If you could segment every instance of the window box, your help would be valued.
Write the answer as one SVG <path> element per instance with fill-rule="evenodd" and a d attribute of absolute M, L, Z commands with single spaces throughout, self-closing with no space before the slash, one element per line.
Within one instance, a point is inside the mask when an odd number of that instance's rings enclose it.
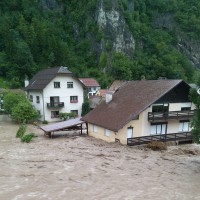
<path fill-rule="evenodd" d="M 70 103 L 78 103 L 78 100 L 70 100 Z"/>

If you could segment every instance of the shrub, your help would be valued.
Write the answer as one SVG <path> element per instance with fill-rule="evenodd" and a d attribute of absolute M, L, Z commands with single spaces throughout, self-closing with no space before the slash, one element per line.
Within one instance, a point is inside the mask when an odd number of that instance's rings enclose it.
<path fill-rule="evenodd" d="M 154 141 L 150 142 L 147 146 L 149 148 L 153 150 L 167 150 L 167 147 L 165 143 L 158 141 Z"/>
<path fill-rule="evenodd" d="M 26 101 L 22 102 L 21 102 L 16 105 L 12 110 L 12 114 L 11 114 L 13 118 L 14 119 L 20 122 L 23 122 L 21 121 L 26 120 L 30 122 L 31 121 L 35 119 L 38 119 L 39 118 L 39 114 L 38 113 L 33 107 L 30 102 Z"/>
<path fill-rule="evenodd" d="M 46 124 L 48 124 L 48 122 L 49 121 L 45 120 L 41 123 Z"/>
<path fill-rule="evenodd" d="M 25 142 L 28 143 L 35 137 L 36 137 L 34 133 L 31 133 L 27 134 L 22 137 L 21 138 L 21 142 Z"/>
<path fill-rule="evenodd" d="M 24 120 L 22 124 L 20 126 L 16 134 L 17 139 L 18 138 L 22 138 L 26 131 L 27 125 L 26 126 L 26 121 Z"/>
<path fill-rule="evenodd" d="M 65 121 L 69 119 L 77 117 L 76 116 L 76 114 L 72 112 L 70 113 L 61 113 L 59 114 L 59 118 L 63 121 Z"/>

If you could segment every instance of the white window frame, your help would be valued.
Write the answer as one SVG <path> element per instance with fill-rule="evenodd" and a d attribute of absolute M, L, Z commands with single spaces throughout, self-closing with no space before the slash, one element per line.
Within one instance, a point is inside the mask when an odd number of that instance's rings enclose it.
<path fill-rule="evenodd" d="M 59 111 L 51 111 L 51 118 L 59 118 Z M 58 115 L 55 115 L 55 112 L 58 112 Z"/>
<path fill-rule="evenodd" d="M 60 88 L 60 82 L 56 81 L 54 83 L 54 88 Z"/>
<path fill-rule="evenodd" d="M 74 84 L 73 86 L 73 82 L 67 82 L 67 88 L 73 88 Z"/>
<path fill-rule="evenodd" d="M 155 135 L 166 134 L 167 128 L 167 123 L 162 123 L 158 124 L 151 124 L 151 130 L 150 135 Z"/>
<path fill-rule="evenodd" d="M 189 125 L 189 121 L 180 121 L 179 124 L 179 132 L 188 132 L 190 127 Z"/>
<path fill-rule="evenodd" d="M 93 132 L 97 133 L 98 131 L 98 127 L 95 125 L 93 125 Z"/>
<path fill-rule="evenodd" d="M 78 103 L 78 96 L 70 96 L 70 103 Z"/>
<path fill-rule="evenodd" d="M 109 137 L 110 137 L 111 133 L 112 132 L 108 129 L 104 129 L 104 136 Z"/>

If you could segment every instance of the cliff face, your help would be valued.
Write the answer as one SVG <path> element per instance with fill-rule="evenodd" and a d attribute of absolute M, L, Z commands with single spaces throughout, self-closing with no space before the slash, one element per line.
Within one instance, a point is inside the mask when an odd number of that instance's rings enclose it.
<path fill-rule="evenodd" d="M 177 47 L 181 53 L 183 53 L 190 61 L 193 66 L 200 69 L 200 42 L 191 38 L 184 36 L 179 36 L 179 40 L 177 46 Z"/>
<path fill-rule="evenodd" d="M 131 58 L 133 58 L 136 46 L 136 43 L 140 43 L 142 41 L 136 41 L 135 37 L 130 28 L 120 6 L 123 1 L 119 0 L 95 0 L 95 10 L 91 14 L 94 22 L 98 28 L 98 32 L 101 36 L 100 40 L 96 39 L 94 34 L 87 30 L 87 24 L 85 27 L 86 37 L 90 42 L 90 52 L 96 52 L 98 61 L 103 51 L 109 56 L 112 52 L 119 52 Z M 173 45 L 180 53 L 185 55 L 194 67 L 200 68 L 200 42 L 194 39 L 188 37 L 182 33 L 177 30 L 178 25 L 175 21 L 174 17 L 175 13 L 171 12 L 162 13 L 161 10 L 154 10 L 152 18 L 153 18 L 152 25 L 155 29 L 159 29 L 174 32 L 177 38 L 177 43 Z M 64 7 L 62 1 L 54 0 L 39 0 L 39 5 L 45 10 L 56 10 L 58 9 L 62 11 Z M 81 24 L 77 23 L 73 23 L 73 36 L 79 44 L 84 38 L 80 36 Z M 126 8 L 128 12 L 134 15 L 135 9 L 135 3 L 139 2 L 136 0 L 129 0 L 125 2 L 127 3 Z M 89 16 L 84 19 L 86 25 L 88 20 Z M 70 12 L 66 14 L 70 16 Z M 86 8 L 88 3 L 86 3 Z"/>
<path fill-rule="evenodd" d="M 113 51 L 120 52 L 126 55 L 132 56 L 135 49 L 135 41 L 133 36 L 129 29 L 128 25 L 127 25 L 123 15 L 119 8 L 119 2 L 115 0 L 111 0 L 108 5 L 102 0 L 97 3 L 97 5 L 96 18 L 99 29 L 103 34 L 100 44 L 101 51 L 105 51 L 107 49 Z"/>

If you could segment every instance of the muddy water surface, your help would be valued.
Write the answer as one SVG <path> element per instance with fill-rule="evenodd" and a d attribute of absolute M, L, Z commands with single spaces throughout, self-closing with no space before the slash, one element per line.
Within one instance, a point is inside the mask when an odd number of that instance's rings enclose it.
<path fill-rule="evenodd" d="M 117 199 L 122 200 L 161 200 L 200 200 L 200 148 L 196 145 L 188 145 L 176 147 L 169 147 L 167 151 L 161 152 L 156 152 L 148 150 L 142 147 L 129 147 L 118 144 L 109 144 L 93 138 L 85 136 L 59 137 L 52 139 L 44 137 L 42 132 L 37 127 L 31 126 L 28 127 L 28 132 L 35 132 L 38 137 L 28 144 L 21 143 L 19 139 L 14 137 L 19 126 L 9 121 L 0 121 L 0 199 L 3 200 L 66 200 L 94 200 L 109 199 L 113 200 Z"/>

